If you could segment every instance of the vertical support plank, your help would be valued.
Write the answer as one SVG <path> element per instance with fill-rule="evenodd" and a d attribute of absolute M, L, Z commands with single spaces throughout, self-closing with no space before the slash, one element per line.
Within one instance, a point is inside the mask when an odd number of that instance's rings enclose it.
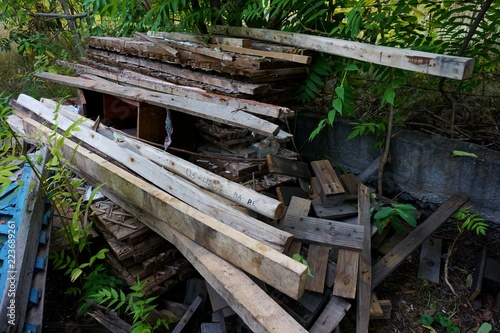
<path fill-rule="evenodd" d="M 430 237 L 422 244 L 419 266 L 418 274 L 418 278 L 427 280 L 435 283 L 439 283 L 440 275 L 441 252 L 442 250 L 442 239 Z"/>
<path fill-rule="evenodd" d="M 369 188 L 362 184 L 359 185 L 358 204 L 358 219 L 360 224 L 364 226 L 363 248 L 360 255 L 359 280 L 357 303 L 356 330 L 358 332 L 368 332 L 368 326 L 370 318 L 370 311 L 372 295 L 371 290 L 371 277 L 372 273 L 371 252 L 371 234 L 370 211 L 370 193 Z"/>
<path fill-rule="evenodd" d="M 315 291 L 313 292 L 323 293 L 325 286 L 325 282 L 328 262 L 329 250 L 329 246 L 322 245 L 310 244 L 307 259 L 308 265 L 310 269 L 313 276 L 307 276 L 306 281 L 305 290 Z"/>

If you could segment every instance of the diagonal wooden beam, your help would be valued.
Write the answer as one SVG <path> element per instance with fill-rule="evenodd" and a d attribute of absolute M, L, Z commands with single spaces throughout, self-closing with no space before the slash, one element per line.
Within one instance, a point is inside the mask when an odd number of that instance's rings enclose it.
<path fill-rule="evenodd" d="M 418 247 L 436 230 L 450 217 L 470 199 L 463 195 L 456 194 L 452 196 L 445 202 L 430 216 L 421 224 L 414 229 L 404 240 L 397 245 L 374 265 L 372 271 L 372 290 L 376 287 L 394 270 Z"/>
<path fill-rule="evenodd" d="M 383 46 L 312 35 L 263 29 L 220 26 L 216 26 L 214 33 L 240 37 L 245 37 L 299 47 L 344 57 L 391 67 L 399 68 L 412 71 L 449 78 L 462 80 L 471 76 L 474 68 L 474 59 L 469 58 L 445 55 Z"/>
<path fill-rule="evenodd" d="M 146 225 L 167 240 L 174 229 L 214 253 L 294 299 L 298 299 L 303 294 L 305 284 L 307 267 L 258 241 L 243 234 L 186 204 L 142 179 L 135 176 L 110 162 L 69 140 L 65 140 L 60 150 L 66 159 L 71 159 L 71 163 L 81 172 L 85 174 L 94 184 L 103 184 L 112 191 L 125 198 L 132 204 L 141 207 L 144 211 L 149 212 L 159 220 Z M 43 125 L 31 119 L 25 118 L 23 122 L 25 131 L 30 138 L 39 138 L 46 145 L 51 131 Z"/>

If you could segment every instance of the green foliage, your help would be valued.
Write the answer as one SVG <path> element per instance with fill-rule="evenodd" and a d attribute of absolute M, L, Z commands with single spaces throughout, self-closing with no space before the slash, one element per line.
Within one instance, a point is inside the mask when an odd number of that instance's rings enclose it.
<path fill-rule="evenodd" d="M 372 216 L 374 220 L 379 233 L 381 233 L 386 226 L 391 225 L 398 233 L 404 230 L 402 223 L 402 221 L 406 222 L 411 226 L 416 227 L 417 223 L 416 217 L 417 219 L 416 209 L 412 204 L 406 204 L 397 203 L 395 204 L 389 204 L 380 206 L 376 205 L 372 208 Z"/>
<path fill-rule="evenodd" d="M 479 235 L 485 235 L 488 225 L 486 222 L 486 220 L 477 213 L 473 213 L 470 211 L 470 207 L 463 206 L 459 211 L 455 213 L 454 217 L 457 221 L 458 227 L 460 234 L 465 231 L 470 231 L 474 232 Z"/>
<path fill-rule="evenodd" d="M 438 311 L 434 315 L 434 317 L 430 315 L 425 313 L 421 315 L 420 320 L 421 324 L 425 327 L 435 331 L 432 327 L 433 324 L 437 324 L 444 328 L 445 328 L 448 333 L 460 333 L 460 329 L 455 325 L 453 323 L 450 317 L 447 317 L 443 315 L 443 313 Z"/>
<path fill-rule="evenodd" d="M 482 324 L 478 330 L 477 333 L 487 333 L 491 332 L 492 328 L 492 325 L 488 323 L 487 324 L 486 322 Z"/>
<path fill-rule="evenodd" d="M 89 297 L 92 301 L 102 304 L 111 309 L 117 311 L 125 307 L 125 313 L 132 317 L 132 332 L 137 333 L 148 332 L 152 332 L 160 327 L 170 328 L 168 325 L 179 320 L 170 318 L 168 320 L 164 318 L 158 319 L 154 326 L 147 321 L 150 314 L 156 307 L 152 302 L 158 297 L 145 297 L 144 290 L 145 284 L 143 283 L 137 277 L 137 284 L 129 288 L 133 291 L 126 295 L 122 290 L 118 290 L 112 287 L 103 287 L 94 294 Z"/>
<path fill-rule="evenodd" d="M 313 275 L 308 264 L 307 260 L 300 255 L 299 253 L 296 253 L 292 255 L 292 258 L 296 261 L 297 261 L 306 266 L 307 266 L 307 275 L 311 277 L 313 277 Z"/>

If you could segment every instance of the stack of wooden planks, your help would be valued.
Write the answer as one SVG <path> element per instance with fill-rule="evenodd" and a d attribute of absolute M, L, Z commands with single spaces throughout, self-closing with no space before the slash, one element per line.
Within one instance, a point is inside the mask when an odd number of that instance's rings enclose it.
<path fill-rule="evenodd" d="M 118 69 L 127 69 L 158 78 L 177 84 L 201 88 L 210 92 L 248 98 L 255 100 L 270 102 L 283 102 L 293 98 L 293 91 L 306 75 L 305 65 L 310 63 L 313 57 L 304 54 L 304 50 L 292 47 L 240 38 L 214 37 L 182 33 L 148 32 L 148 34 L 136 33 L 135 38 L 99 37 L 89 37 L 85 41 L 89 47 L 86 51 L 87 58 L 81 61 L 96 68 L 107 69 L 111 66 Z"/>

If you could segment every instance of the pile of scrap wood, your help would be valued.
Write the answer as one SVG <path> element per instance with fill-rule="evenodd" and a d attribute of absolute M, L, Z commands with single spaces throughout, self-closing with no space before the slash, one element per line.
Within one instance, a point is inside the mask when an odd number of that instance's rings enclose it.
<path fill-rule="evenodd" d="M 137 34 L 135 38 L 89 38 L 87 56 L 79 64 L 59 63 L 76 70 L 80 78 L 40 72 L 37 77 L 77 88 L 79 115 L 49 100 L 38 101 L 23 94 L 10 103 L 18 113 L 9 118 L 10 125 L 28 138 L 41 138 L 47 145 L 51 124 L 66 132 L 82 116 L 88 117 L 61 149 L 80 174 L 94 186 L 105 184 L 101 189 L 107 200 L 93 205 L 98 225 L 111 250 L 110 262 L 129 284 L 135 275 L 149 279 L 148 292 L 159 295 L 182 277 L 184 258 L 204 278 L 214 315 L 213 322 L 200 327 L 223 332 L 224 317 L 236 313 L 253 332 L 332 332 L 355 302 L 357 332 L 366 332 L 370 318 L 386 318 L 390 313 L 390 302 L 377 300 L 372 290 L 467 200 L 455 195 L 373 265 L 371 252 L 374 229 L 370 223 L 370 190 L 353 175 L 339 176 L 328 161 L 316 161 L 308 164 L 297 161 L 297 155 L 285 146 L 293 137 L 276 123 L 294 115 L 291 109 L 266 103 L 287 100 L 296 95 L 290 91 L 301 79 L 313 54 L 306 49 L 437 75 L 462 79 L 470 75 L 473 64 L 471 59 L 387 48 L 314 36 L 255 29 L 217 27 L 216 31 L 226 37 L 157 33 Z M 181 332 L 205 300 L 202 292 L 192 297 L 174 331 Z M 156 245 L 143 247 L 145 237 Z M 252 189 L 240 183 L 251 180 Z M 276 192 L 257 192 L 272 187 Z M 382 243 L 387 235 L 383 234 L 376 241 Z M 95 316 L 104 321 L 105 312 Z"/>
<path fill-rule="evenodd" d="M 331 332 L 346 315 L 355 299 L 357 332 L 366 332 L 370 319 L 385 318 L 390 314 L 390 302 L 377 300 L 372 290 L 445 221 L 468 200 L 455 195 L 408 235 L 381 259 L 372 265 L 372 237 L 374 230 L 370 223 L 370 190 L 351 176 L 339 177 L 328 161 L 315 161 L 310 165 L 270 155 L 266 158 L 273 172 L 300 178 L 302 183 L 312 184 L 313 193 L 300 194 L 303 188 L 281 189 L 282 202 L 230 181 L 168 153 L 134 139 L 117 137 L 114 130 L 86 119 L 77 131 L 72 133 L 72 140 L 66 140 L 61 152 L 92 185 L 104 184 L 100 191 L 110 200 L 93 204 L 100 225 L 110 245 L 117 242 L 112 251 L 119 260 L 112 264 L 131 275 L 158 278 L 157 273 L 164 274 L 167 278 L 150 285 L 150 293 L 159 293 L 169 289 L 169 279 L 178 273 L 184 257 L 207 283 L 212 308 L 222 316 L 231 314 L 230 308 L 255 332 Z M 54 121 L 55 104 L 49 100 L 37 101 L 25 94 L 10 102 L 17 112 L 7 120 L 15 130 L 29 138 L 40 138 L 48 144 L 49 126 L 56 124 L 61 131 L 67 130 L 80 116 L 60 106 L 57 117 Z M 126 254 L 133 245 L 141 246 L 143 237 L 153 238 L 151 231 L 169 242 L 158 248 L 149 246 L 146 257 L 136 251 L 137 258 Z M 194 296 L 179 325 L 178 332 L 186 325 L 205 298 Z M 266 217 L 269 224 L 252 217 L 249 210 Z M 296 260 L 292 256 L 306 259 L 308 267 Z"/>

